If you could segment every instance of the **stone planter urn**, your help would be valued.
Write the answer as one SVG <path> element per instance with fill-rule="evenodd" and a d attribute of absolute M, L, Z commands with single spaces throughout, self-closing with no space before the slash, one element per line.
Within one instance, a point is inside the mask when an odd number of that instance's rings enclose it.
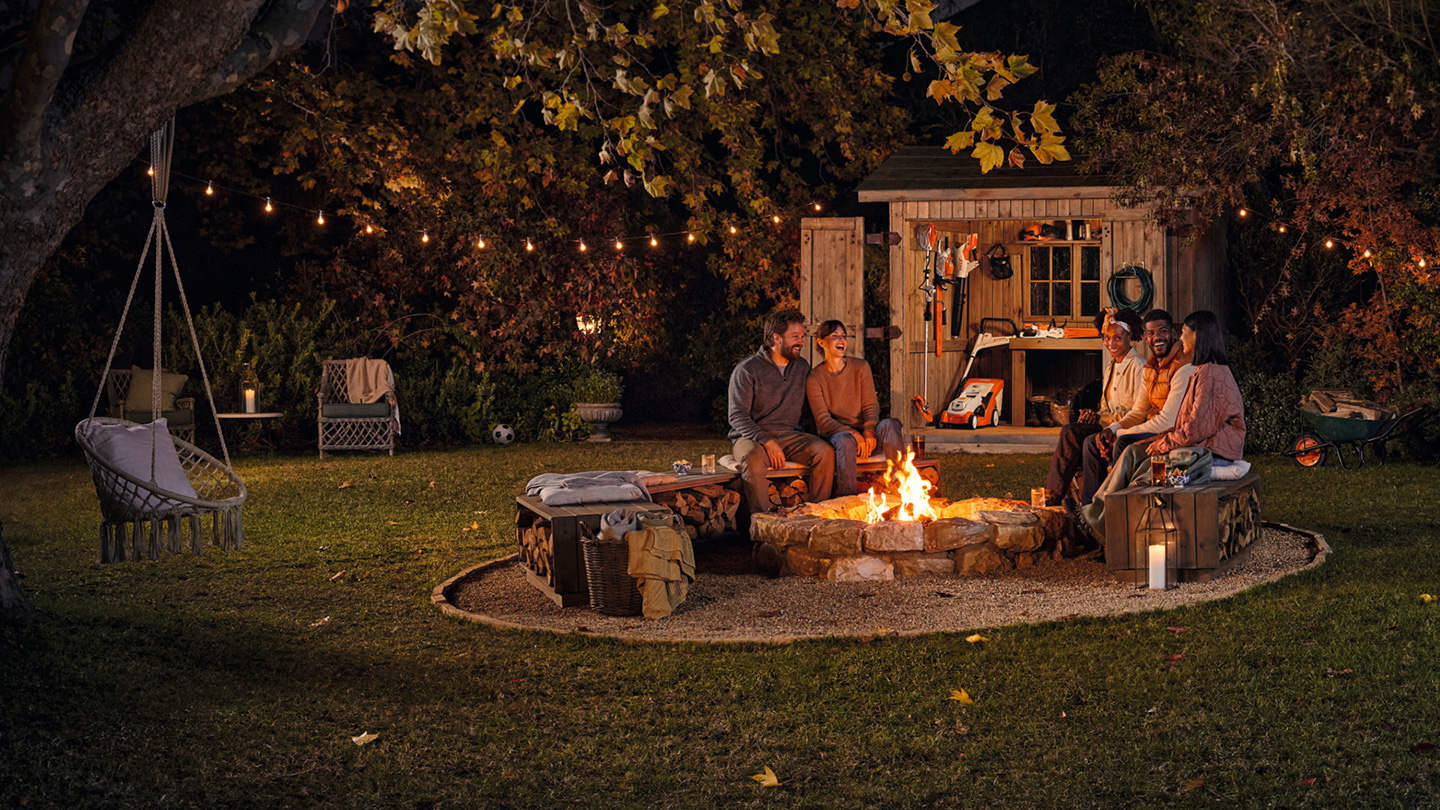
<path fill-rule="evenodd" d="M 608 430 L 608 425 L 617 421 L 622 417 L 623 413 L 620 402 L 601 403 L 577 402 L 574 406 L 576 413 L 592 426 L 592 434 L 588 437 L 588 441 L 595 442 L 608 442 L 612 440 Z"/>

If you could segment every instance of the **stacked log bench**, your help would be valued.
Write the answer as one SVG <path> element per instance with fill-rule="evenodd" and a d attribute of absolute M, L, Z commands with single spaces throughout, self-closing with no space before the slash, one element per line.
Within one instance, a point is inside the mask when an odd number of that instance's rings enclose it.
<path fill-rule="evenodd" d="M 1130 487 L 1105 498 L 1105 552 L 1107 565 L 1121 582 L 1142 585 L 1148 581 L 1148 544 L 1167 544 L 1167 567 L 1176 581 L 1206 582 L 1246 557 L 1261 531 L 1259 476 L 1253 473 L 1233 481 L 1218 481 L 1186 487 Z"/>

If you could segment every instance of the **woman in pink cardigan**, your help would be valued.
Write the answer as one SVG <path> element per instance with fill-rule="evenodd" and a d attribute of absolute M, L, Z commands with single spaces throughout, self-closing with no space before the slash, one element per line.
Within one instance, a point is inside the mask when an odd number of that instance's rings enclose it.
<path fill-rule="evenodd" d="M 1173 427 L 1146 442 L 1139 442 L 1127 448 L 1092 502 L 1081 511 L 1083 521 L 1098 539 L 1104 537 L 1104 496 L 1130 485 L 1137 470 L 1148 465 L 1148 457 L 1164 455 L 1177 448 L 1198 447 L 1210 449 L 1217 464 L 1238 461 L 1242 458 L 1246 430 L 1243 404 L 1237 384 L 1228 366 L 1223 334 L 1213 312 L 1201 310 L 1193 313 L 1185 319 L 1181 332 L 1182 350 L 1192 354 L 1196 370 L 1191 376 Z"/>

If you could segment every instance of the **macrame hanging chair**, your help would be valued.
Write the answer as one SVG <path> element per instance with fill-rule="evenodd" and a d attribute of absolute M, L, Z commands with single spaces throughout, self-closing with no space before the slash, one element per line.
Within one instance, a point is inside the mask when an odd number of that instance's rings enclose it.
<path fill-rule="evenodd" d="M 240 510 L 248 495 L 245 485 L 233 471 L 218 417 L 215 421 L 224 463 L 192 444 L 169 434 L 161 412 L 162 252 L 168 254 L 212 415 L 217 411 L 164 216 L 175 130 L 173 120 L 151 135 L 153 219 L 89 415 L 75 427 L 75 437 L 85 454 L 100 502 L 100 563 L 138 559 L 143 555 L 156 560 L 162 549 L 179 553 L 187 546 L 197 555 L 203 551 L 207 534 L 221 550 L 240 549 L 244 540 Z M 154 252 L 154 313 L 151 404 L 153 421 L 145 426 L 118 418 L 96 417 L 105 380 L 111 368 L 153 242 Z"/>

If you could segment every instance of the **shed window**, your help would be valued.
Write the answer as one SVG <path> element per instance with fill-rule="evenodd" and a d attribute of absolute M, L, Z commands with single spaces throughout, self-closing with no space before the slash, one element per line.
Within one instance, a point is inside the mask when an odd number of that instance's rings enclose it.
<path fill-rule="evenodd" d="M 1100 246 L 1047 245 L 1030 247 L 1030 256 L 1026 316 L 1035 318 L 1086 319 L 1094 317 L 1100 311 Z"/>

